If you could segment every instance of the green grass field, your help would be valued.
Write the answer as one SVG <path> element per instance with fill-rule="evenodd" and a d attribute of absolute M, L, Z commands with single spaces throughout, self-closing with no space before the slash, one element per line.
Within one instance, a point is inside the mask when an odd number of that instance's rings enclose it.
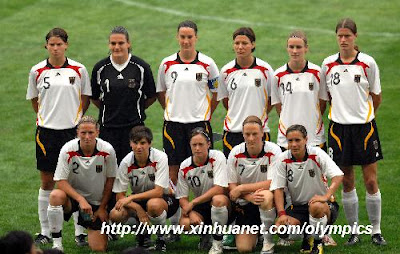
<path fill-rule="evenodd" d="M 400 174 L 397 162 L 399 158 L 398 138 L 400 98 L 398 69 L 400 65 L 400 2 L 392 0 L 371 1 L 367 0 L 342 1 L 338 0 L 328 1 L 252 1 L 222 0 L 218 1 L 150 0 L 79 0 L 22 0 L 14 1 L 0 0 L 0 93 L 1 117 L 0 136 L 0 184 L 1 188 L 0 205 L 0 236 L 11 230 L 25 230 L 33 234 L 39 231 L 37 211 L 37 195 L 40 182 L 36 168 L 34 135 L 36 118 L 29 102 L 25 98 L 29 70 L 35 64 L 47 57 L 47 51 L 43 48 L 45 34 L 53 27 L 63 27 L 68 31 L 70 38 L 67 55 L 84 64 L 90 73 L 94 64 L 108 54 L 108 35 L 112 27 L 123 24 L 130 31 L 133 53 L 145 59 L 151 66 L 155 75 L 161 60 L 179 49 L 175 37 L 177 24 L 184 19 L 193 19 L 199 25 L 199 39 L 197 48 L 214 59 L 219 68 L 234 58 L 231 35 L 234 30 L 241 26 L 252 26 L 257 36 L 256 56 L 269 62 L 274 69 L 288 61 L 285 49 L 287 35 L 294 28 L 304 29 L 308 35 L 310 51 L 307 58 L 319 66 L 325 57 L 338 51 L 333 30 L 337 21 L 341 17 L 352 17 L 357 23 L 359 31 L 358 45 L 361 50 L 373 56 L 380 67 L 383 96 L 383 103 L 377 115 L 377 120 L 385 159 L 379 163 L 379 181 L 383 199 L 382 210 L 382 230 L 389 246 L 379 248 L 371 244 L 369 236 L 362 236 L 362 244 L 352 248 L 343 247 L 344 238 L 334 236 L 339 245 L 334 248 L 326 248 L 326 253 L 400 253 L 398 209 L 400 202 L 398 197 Z M 147 112 L 148 118 L 145 124 L 153 129 L 155 135 L 154 146 L 161 149 L 162 109 L 156 102 Z M 73 241 L 73 223 L 64 223 L 64 245 L 66 253 L 89 253 L 89 248 L 77 248 Z M 196 253 L 197 237 L 185 238 L 180 243 L 168 245 L 168 253 Z M 369 224 L 365 208 L 365 190 L 359 172 L 357 186 L 360 203 L 360 224 Z M 117 253 L 133 244 L 134 240 L 130 236 L 109 244 L 109 253 Z M 214 130 L 221 132 L 225 111 L 220 104 L 212 120 Z M 274 111 L 270 117 L 272 140 L 276 140 L 277 117 Z M 300 246 L 296 245 L 288 248 L 275 248 L 280 253 L 297 253 Z M 98 111 L 92 104 L 88 113 L 97 117 Z M 346 224 L 342 209 L 337 224 Z"/>

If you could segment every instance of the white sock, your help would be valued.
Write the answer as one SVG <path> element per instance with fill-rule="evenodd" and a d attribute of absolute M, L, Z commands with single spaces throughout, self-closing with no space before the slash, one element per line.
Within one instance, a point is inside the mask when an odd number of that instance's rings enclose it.
<path fill-rule="evenodd" d="M 180 218 L 181 214 L 181 210 L 180 207 L 179 207 L 174 215 L 169 218 L 171 226 L 172 225 L 178 225 L 179 223 Z"/>
<path fill-rule="evenodd" d="M 152 224 L 155 225 L 164 225 L 166 224 L 167 212 L 165 210 L 157 217 L 153 217 L 149 216 L 149 218 Z M 163 235 L 157 233 L 157 235 L 159 239 L 163 239 Z"/>
<path fill-rule="evenodd" d="M 259 209 L 261 222 L 264 224 L 265 228 L 264 230 L 265 232 L 263 235 L 264 239 L 264 243 L 273 243 L 272 236 L 273 238 L 273 235 L 269 233 L 268 229 L 271 227 L 275 220 L 276 216 L 276 210 L 274 206 L 272 209 L 268 210 L 264 210 L 260 208 Z"/>
<path fill-rule="evenodd" d="M 77 211 L 73 213 L 73 217 L 75 229 L 75 236 L 79 236 L 80 235 L 85 234 L 85 228 L 82 226 L 78 224 L 79 211 Z"/>
<path fill-rule="evenodd" d="M 353 191 L 347 192 L 343 192 L 342 190 L 342 200 L 344 212 L 349 225 L 353 226 L 353 228 L 352 232 L 354 232 L 355 225 L 358 224 L 358 212 L 359 204 L 356 189 L 351 190 Z"/>
<path fill-rule="evenodd" d="M 310 225 L 314 226 L 314 228 L 315 230 L 318 226 L 319 230 L 318 229 L 319 233 L 322 225 L 324 229 L 327 224 L 327 217 L 325 214 L 323 217 L 319 218 L 314 218 L 313 216 L 309 215 L 309 221 Z M 320 240 L 320 238 L 319 234 L 315 234 L 315 232 L 312 236 L 317 240 Z"/>
<path fill-rule="evenodd" d="M 49 204 L 49 196 L 51 192 L 51 190 L 44 190 L 41 188 L 39 189 L 38 200 L 38 212 L 41 229 L 41 234 L 50 237 L 50 230 L 48 218 L 47 213 L 47 208 Z"/>
<path fill-rule="evenodd" d="M 211 210 L 211 219 L 213 226 L 216 222 L 218 226 L 219 225 L 223 226 L 227 224 L 228 220 L 228 210 L 226 206 L 218 207 L 212 205 Z M 220 233 L 215 234 L 217 235 L 213 235 L 214 240 L 222 241 L 223 235 Z"/>
<path fill-rule="evenodd" d="M 59 206 L 55 206 L 49 205 L 47 211 L 49 222 L 50 227 L 50 231 L 51 233 L 53 238 L 54 246 L 62 246 L 62 238 L 63 218 L 63 209 L 61 205 Z"/>
<path fill-rule="evenodd" d="M 378 192 L 374 194 L 369 194 L 367 191 L 366 196 L 366 206 L 369 219 L 373 227 L 372 230 L 372 235 L 375 234 L 381 233 L 380 225 L 381 217 L 381 194 L 379 189 Z"/>

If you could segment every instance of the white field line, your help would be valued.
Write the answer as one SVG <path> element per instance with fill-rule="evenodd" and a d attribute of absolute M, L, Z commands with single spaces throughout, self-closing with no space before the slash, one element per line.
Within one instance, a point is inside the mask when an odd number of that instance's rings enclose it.
<path fill-rule="evenodd" d="M 235 19 L 219 17 L 214 16 L 200 15 L 194 13 L 184 12 L 172 9 L 166 7 L 162 7 L 154 6 L 140 2 L 127 0 L 114 0 L 126 5 L 138 7 L 140 8 L 158 12 L 177 16 L 190 18 L 197 19 L 215 21 L 223 23 L 227 23 L 243 25 L 252 26 L 270 27 L 273 28 L 289 30 L 300 29 L 307 31 L 312 31 L 324 34 L 329 34 L 333 35 L 335 31 L 326 29 L 306 27 L 290 26 L 260 22 L 253 22 L 242 19 Z M 398 38 L 400 37 L 400 33 L 382 32 L 362 32 L 362 35 L 377 37 L 389 37 Z"/>

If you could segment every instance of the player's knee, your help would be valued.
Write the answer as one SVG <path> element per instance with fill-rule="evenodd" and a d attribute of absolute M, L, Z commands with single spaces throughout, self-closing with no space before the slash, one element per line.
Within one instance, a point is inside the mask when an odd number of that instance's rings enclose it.
<path fill-rule="evenodd" d="M 148 199 L 147 206 L 147 211 L 149 215 L 155 217 L 153 216 L 158 216 L 165 210 L 165 206 L 163 203 L 164 200 L 160 198 L 153 198 L 149 200 Z"/>
<path fill-rule="evenodd" d="M 248 245 L 247 243 L 240 243 L 236 242 L 237 250 L 240 253 L 249 253 L 253 251 L 253 247 Z"/>
<path fill-rule="evenodd" d="M 312 217 L 316 218 L 320 218 L 324 216 L 325 215 L 325 211 L 324 213 L 326 206 L 325 208 L 326 203 L 325 203 L 316 202 L 309 205 L 309 212 Z"/>
<path fill-rule="evenodd" d="M 264 210 L 268 210 L 273 208 L 273 194 L 272 192 L 268 190 L 265 190 L 261 192 L 264 196 L 264 201 L 260 204 L 260 208 Z"/>
<path fill-rule="evenodd" d="M 372 178 L 369 178 L 365 180 L 365 184 L 366 190 L 370 193 L 375 193 L 378 188 L 378 184 L 376 178 L 370 177 Z"/>
<path fill-rule="evenodd" d="M 227 206 L 228 204 L 228 198 L 224 195 L 215 195 L 217 196 L 213 196 L 211 203 L 213 206 L 220 207 Z"/>
<path fill-rule="evenodd" d="M 190 230 L 190 219 L 187 217 L 181 217 L 179 221 L 179 224 L 184 227 L 184 230 Z"/>
<path fill-rule="evenodd" d="M 64 205 L 65 201 L 66 201 L 67 197 L 65 192 L 59 189 L 55 189 L 50 193 L 49 200 L 50 205 L 56 206 L 60 205 Z"/>
<path fill-rule="evenodd" d="M 101 252 L 106 252 L 107 248 L 107 242 L 103 243 L 98 243 L 100 242 L 93 243 L 89 242 L 89 246 L 92 251 Z"/>

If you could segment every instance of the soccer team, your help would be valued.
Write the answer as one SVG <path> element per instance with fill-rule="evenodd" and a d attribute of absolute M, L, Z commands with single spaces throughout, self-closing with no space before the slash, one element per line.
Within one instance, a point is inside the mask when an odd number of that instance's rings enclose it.
<path fill-rule="evenodd" d="M 381 90 L 378 67 L 373 58 L 359 51 L 356 45 L 357 27 L 353 20 L 346 18 L 337 22 L 336 31 L 339 53 L 326 58 L 320 67 L 306 60 L 305 56 L 308 50 L 307 38 L 303 31 L 295 31 L 289 34 L 287 41 L 288 62 L 274 72 L 268 63 L 254 56 L 256 37 L 252 28 L 242 27 L 234 31 L 232 39 L 235 58 L 219 71 L 213 59 L 196 50 L 197 25 L 189 20 L 181 22 L 177 27 L 178 52 L 162 60 L 155 83 L 150 66 L 140 58 L 131 54 L 131 41 L 125 27 L 116 27 L 111 31 L 108 44 L 111 54 L 94 65 L 91 78 L 83 65 L 64 56 L 68 46 L 68 35 L 62 28 L 54 28 L 46 36 L 46 47 L 50 57 L 31 68 L 27 96 L 37 114 L 36 147 L 37 167 L 40 171 L 41 181 L 38 198 L 38 208 L 41 230 L 36 239 L 37 244 L 53 243 L 53 247 L 62 250 L 62 223 L 73 215 L 75 223 L 75 240 L 79 246 L 87 244 L 83 227 L 87 228 L 89 247 L 95 251 L 106 251 L 109 236 L 100 234 L 101 222 L 127 222 L 131 216 L 142 222 L 163 226 L 170 217 L 171 224 L 196 225 L 202 222 L 209 224 L 264 225 L 267 229 L 272 225 L 295 225 L 304 223 L 325 225 L 334 223 L 339 207 L 333 196 L 343 181 L 342 201 L 345 215 L 350 225 L 358 224 L 358 197 L 356 192 L 353 165 L 361 165 L 366 191 L 366 207 L 372 227 L 372 243 L 379 245 L 387 245 L 380 231 L 381 197 L 377 182 L 377 161 L 383 158 L 375 119 L 375 115 L 381 101 Z M 164 152 L 152 147 L 153 132 L 143 124 L 146 118 L 145 110 L 157 99 L 164 110 L 163 141 Z M 213 149 L 213 135 L 210 119 L 220 100 L 227 111 L 224 122 L 223 153 Z M 166 242 L 179 240 L 179 236 L 159 234 L 153 247 L 149 234 L 137 235 L 138 245 L 156 251 L 166 251 Z M 198 248 L 214 253 L 223 253 L 222 233 L 211 236 L 202 234 Z M 254 251 L 259 235 L 239 234 L 235 236 L 236 249 L 241 253 Z M 323 242 L 318 235 L 304 235 L 301 252 L 306 253 L 323 253 Z M 269 142 L 268 112 L 275 106 L 279 117 L 277 144 Z M 274 243 L 271 234 L 263 234 L 261 253 L 274 253 Z M 329 118 L 328 148 L 325 139 L 323 117 L 327 101 L 330 105 Z M 91 116 L 83 116 L 89 105 L 89 99 L 99 110 L 98 122 Z M 359 235 L 353 233 L 346 244 L 353 245 L 361 241 Z M 291 236 L 281 236 L 288 244 Z M 190 191 L 195 196 L 190 200 Z"/>

